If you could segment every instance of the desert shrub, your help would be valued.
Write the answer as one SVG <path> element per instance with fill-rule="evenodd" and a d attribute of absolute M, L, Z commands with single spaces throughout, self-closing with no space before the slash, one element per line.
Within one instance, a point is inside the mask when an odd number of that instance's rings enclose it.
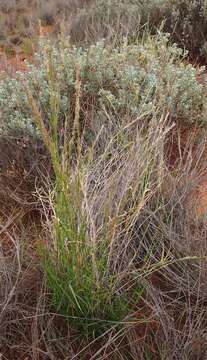
<path fill-rule="evenodd" d="M 148 29 L 151 33 L 156 32 L 158 27 L 164 22 L 164 26 L 163 30 L 170 33 L 172 41 L 177 43 L 179 46 L 188 50 L 192 56 L 201 56 L 205 54 L 205 49 L 206 45 L 205 41 L 207 29 L 206 14 L 206 0 L 181 0 L 183 1 L 172 0 L 168 1 L 164 0 L 133 0 L 109 1 L 96 0 L 91 7 L 84 7 L 79 10 L 73 20 L 68 29 L 74 41 L 86 41 L 90 42 L 104 37 L 110 41 L 117 41 L 121 35 L 130 35 L 133 39 L 139 36 L 140 32 L 146 24 Z"/>
<path fill-rule="evenodd" d="M 145 114 L 144 118 L 150 119 L 154 113 L 159 113 L 161 109 L 168 113 L 172 119 L 190 123 L 205 121 L 204 87 L 195 80 L 196 71 L 194 67 L 183 63 L 180 58 L 186 55 L 174 45 L 168 44 L 168 36 L 161 33 L 154 37 L 150 37 L 134 45 L 127 44 L 127 40 L 119 48 L 112 48 L 101 42 L 91 46 L 87 49 L 79 48 L 61 43 L 58 48 L 52 48 L 49 43 L 42 44 L 42 52 L 36 55 L 36 65 L 28 65 L 29 71 L 25 74 L 17 73 L 17 77 L 12 79 L 7 78 L 0 81 L 0 105 L 1 123 L 0 130 L 2 134 L 12 131 L 23 132 L 35 136 L 36 131 L 31 114 L 31 110 L 28 106 L 25 88 L 29 87 L 38 104 L 47 127 L 50 127 L 50 88 L 52 80 L 56 82 L 59 92 L 60 112 L 58 116 L 59 127 L 63 126 L 65 114 L 73 119 L 74 111 L 75 75 L 77 66 L 80 67 L 81 89 L 80 109 L 81 127 L 87 127 L 87 123 L 93 121 L 94 124 L 99 121 L 99 111 L 104 108 L 111 113 L 117 113 L 122 117 L 129 114 L 135 118 L 141 114 Z M 55 70 L 52 76 L 48 71 L 49 63 Z"/>
<path fill-rule="evenodd" d="M 196 57 L 205 59 L 205 41 L 207 30 L 207 24 L 206 11 L 207 9 L 205 0 L 193 1 L 184 1 L 174 1 L 168 2 L 168 6 L 165 7 L 164 11 L 160 10 L 160 18 L 158 18 L 158 21 L 152 17 L 154 29 L 163 18 L 165 18 L 164 30 L 171 34 L 172 41 L 176 42 L 179 46 L 188 50 L 191 57 L 194 58 Z"/>
<path fill-rule="evenodd" d="M 7 41 L 9 36 L 18 37 L 19 41 L 28 37 L 35 37 L 38 31 L 38 21 L 41 20 L 43 26 L 52 26 L 53 33 L 58 33 L 63 22 L 64 27 L 74 43 L 94 43 L 104 38 L 109 42 L 118 43 L 123 36 L 129 36 L 133 42 L 146 27 L 153 35 L 163 23 L 163 30 L 170 33 L 172 42 L 176 42 L 181 47 L 187 49 L 192 57 L 198 56 L 205 61 L 206 53 L 206 34 L 207 30 L 206 13 L 206 0 L 184 0 L 180 1 L 176 0 L 124 0 L 118 1 L 104 0 L 81 0 L 71 1 L 61 0 L 39 1 L 41 0 L 31 1 L 24 0 L 20 2 L 14 1 L 2 1 L 0 5 L 0 9 L 3 15 L 0 20 L 0 40 L 2 44 L 11 46 L 11 42 Z M 30 6 L 32 9 L 32 16 L 28 9 Z"/>
<path fill-rule="evenodd" d="M 94 0 L 90 7 L 84 6 L 77 11 L 76 15 L 72 21 L 68 26 L 68 30 L 72 38 L 76 42 L 93 42 L 96 40 L 104 38 L 110 41 L 117 41 L 122 37 L 127 35 L 133 37 L 139 35 L 142 25 L 147 23 L 152 13 L 156 13 L 163 8 L 167 7 L 166 1 L 160 0 L 152 0 L 148 1 L 136 0 L 129 0 L 113 1 L 109 0 L 105 1 L 101 0 Z"/>

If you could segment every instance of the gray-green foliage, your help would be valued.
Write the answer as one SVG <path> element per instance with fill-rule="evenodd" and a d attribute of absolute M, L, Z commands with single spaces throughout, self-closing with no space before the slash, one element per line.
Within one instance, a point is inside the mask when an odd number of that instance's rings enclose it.
<path fill-rule="evenodd" d="M 103 37 L 109 41 L 115 41 L 124 35 L 136 36 L 139 32 L 142 25 L 146 24 L 153 14 L 159 12 L 162 8 L 162 10 L 169 6 L 166 2 L 166 0 L 111 0 L 95 0 L 91 2 L 91 5 L 80 8 L 69 27 L 69 31 L 72 38 L 75 42 L 79 41 L 90 42 L 99 39 Z"/>
<path fill-rule="evenodd" d="M 55 69 L 53 77 L 60 95 L 60 109 L 59 116 L 60 124 L 65 117 L 73 119 L 74 111 L 75 75 L 78 66 L 80 68 L 81 84 L 81 97 L 80 101 L 81 109 L 80 115 L 83 122 L 93 119 L 100 119 L 100 113 L 105 109 L 120 116 L 128 115 L 135 117 L 145 115 L 148 119 L 155 113 L 160 114 L 164 110 L 174 119 L 180 119 L 188 122 L 205 121 L 204 87 L 196 81 L 196 70 L 192 65 L 183 63 L 180 58 L 186 56 L 175 44 L 171 45 L 168 41 L 168 35 L 160 34 L 153 37 L 148 36 L 143 41 L 136 44 L 128 44 L 126 38 L 120 47 L 112 48 L 100 42 L 87 48 L 75 47 L 61 41 L 58 47 L 53 47 L 47 42 L 42 43 L 41 50 L 36 56 L 36 65 L 30 65 L 27 73 L 18 73 L 15 79 L 6 78 L 0 81 L 0 129 L 1 133 L 17 132 L 22 131 L 34 135 L 36 131 L 33 122 L 30 108 L 27 101 L 27 88 L 29 88 L 36 100 L 45 122 L 49 126 L 51 116 L 50 97 L 51 88 L 48 79 L 48 63 Z"/>
<path fill-rule="evenodd" d="M 206 56 L 206 45 L 205 45 L 207 30 L 207 20 L 206 16 L 207 10 L 207 5 L 206 0 L 122 0 L 118 1 L 106 0 L 94 0 L 91 6 L 83 7 L 76 15 L 69 30 L 74 41 L 86 41 L 90 42 L 104 37 L 110 41 L 114 40 L 114 36 L 118 40 L 120 36 L 128 34 L 133 38 L 139 35 L 147 24 L 148 29 L 152 34 L 164 21 L 164 31 L 170 33 L 173 41 L 189 51 L 194 56 L 202 55 Z"/>

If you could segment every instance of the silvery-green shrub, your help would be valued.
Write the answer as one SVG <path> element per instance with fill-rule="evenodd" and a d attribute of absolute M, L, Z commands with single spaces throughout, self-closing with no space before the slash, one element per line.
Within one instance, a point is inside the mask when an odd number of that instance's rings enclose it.
<path fill-rule="evenodd" d="M 136 44 L 129 44 L 125 38 L 120 47 L 114 48 L 107 45 L 102 41 L 92 45 L 88 48 L 75 47 L 61 40 L 58 46 L 54 46 L 48 41 L 42 42 L 39 53 L 36 54 L 34 65 L 28 64 L 28 71 L 24 73 L 18 72 L 15 79 L 7 78 L 0 80 L 0 134 L 6 134 L 12 132 L 22 132 L 36 136 L 38 132 L 33 122 L 27 91 L 30 90 L 37 104 L 42 117 L 48 126 L 52 115 L 50 103 L 53 92 L 59 92 L 59 113 L 60 121 L 66 119 L 74 119 L 75 87 L 77 67 L 80 67 L 81 93 L 80 103 L 81 107 L 80 113 L 81 121 L 85 122 L 87 117 L 87 125 L 93 119 L 93 123 L 100 120 L 100 114 L 106 111 L 121 118 L 125 116 L 150 118 L 155 112 L 159 114 L 166 113 L 174 120 L 190 123 L 206 121 L 204 96 L 205 88 L 196 81 L 196 70 L 192 65 L 182 62 L 186 54 L 174 44 L 169 44 L 169 35 L 161 33 L 153 37 L 149 36 Z M 51 65 L 54 70 L 51 79 L 50 72 Z"/>

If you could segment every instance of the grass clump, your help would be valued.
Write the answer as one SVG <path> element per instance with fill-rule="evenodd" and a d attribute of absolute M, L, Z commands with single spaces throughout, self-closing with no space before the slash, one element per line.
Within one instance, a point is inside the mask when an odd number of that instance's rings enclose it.
<path fill-rule="evenodd" d="M 73 46 L 62 38 L 57 48 L 47 41 L 42 43 L 42 52 L 36 55 L 35 65 L 29 65 L 29 72 L 25 74 L 17 73 L 16 79 L 3 79 L 0 84 L 1 133 L 5 136 L 12 134 L 22 135 L 44 144 L 48 161 L 53 169 L 50 185 L 46 198 L 47 206 L 43 220 L 47 220 L 46 236 L 42 238 L 39 255 L 48 291 L 39 301 L 43 306 L 44 312 L 37 311 L 36 322 L 48 312 L 59 319 L 67 320 L 67 336 L 51 321 L 54 341 L 50 341 L 50 324 L 42 325 L 43 341 L 35 324 L 35 342 L 31 345 L 32 353 L 45 353 L 54 358 L 67 356 L 93 359 L 153 357 L 168 359 L 196 358 L 193 347 L 195 336 L 205 337 L 206 328 L 205 287 L 200 256 L 204 262 L 206 254 L 201 244 L 206 230 L 191 217 L 185 205 L 193 187 L 198 185 L 201 176 L 206 170 L 202 162 L 205 144 L 195 153 L 195 141 L 191 139 L 184 150 L 178 137 L 179 156 L 173 169 L 169 159 L 171 134 L 174 140 L 176 132 L 180 125 L 205 125 L 205 88 L 195 80 L 196 71 L 192 65 L 185 64 L 186 54 L 175 45 L 170 44 L 168 35 L 158 32 L 156 36 L 145 35 L 141 41 L 133 44 L 126 39 L 114 49 L 102 41 L 87 48 Z M 70 353 L 68 347 L 71 342 L 70 332 L 76 328 L 76 334 L 85 336 L 86 345 L 80 350 L 72 343 Z M 181 350 L 177 345 L 181 332 L 184 333 Z M 60 349 L 65 339 L 67 339 L 67 352 L 62 348 L 59 356 Z M 5 108 L 5 101 L 11 99 Z"/>
<path fill-rule="evenodd" d="M 54 188 L 51 194 L 51 206 L 53 214 L 49 229 L 50 237 L 48 244 L 42 253 L 43 267 L 51 294 L 51 304 L 68 319 L 71 325 L 90 338 L 118 328 L 124 337 L 127 322 L 142 321 L 136 313 L 140 300 L 148 291 L 149 284 L 145 279 L 158 273 L 165 277 L 173 270 L 185 290 L 186 284 L 181 274 L 186 270 L 193 284 L 190 266 L 186 265 L 192 258 L 184 251 L 182 246 L 174 245 L 179 232 L 184 230 L 177 223 L 174 217 L 176 207 L 175 202 L 171 205 L 168 196 L 161 193 L 168 173 L 165 167 L 166 157 L 165 153 L 166 137 L 173 127 L 172 120 L 188 114 L 192 121 L 198 120 L 191 108 L 185 108 L 185 91 L 183 86 L 178 93 L 173 87 L 172 98 L 165 98 L 162 89 L 162 79 L 157 78 L 159 85 L 153 87 L 157 72 L 161 75 L 161 68 L 172 69 L 171 76 L 178 67 L 176 81 L 181 74 L 187 83 L 185 71 L 182 73 L 178 66 L 194 75 L 193 67 L 181 65 L 180 58 L 181 52 L 174 46 L 168 46 L 167 38 L 160 33 L 154 43 L 150 38 L 144 43 L 132 46 L 125 43 L 121 49 L 112 50 L 100 43 L 86 50 L 66 47 L 66 55 L 70 51 L 71 58 L 62 56 L 67 62 L 67 66 L 58 71 L 57 52 L 48 47 L 43 54 L 43 59 L 47 60 L 44 71 L 48 94 L 47 102 L 42 107 L 40 100 L 35 98 L 33 88 L 24 85 L 27 104 L 31 116 L 50 155 L 55 177 Z M 61 92 L 67 84 L 63 83 L 62 72 L 69 83 L 67 90 L 68 100 L 73 106 L 64 113 L 62 109 Z M 136 87 L 140 78 L 144 96 L 137 96 Z M 168 66 L 162 63 L 168 54 L 171 60 Z M 128 98 L 124 98 L 123 88 L 126 92 L 132 89 Z M 136 58 L 143 67 L 136 70 Z M 154 78 L 147 70 L 153 66 Z M 148 85 L 148 77 L 154 81 Z M 151 63 L 152 55 L 157 62 Z M 199 92 L 203 90 L 202 86 L 198 85 Z M 196 84 L 193 75 L 190 80 Z M 164 76 L 170 75 L 167 70 Z M 192 103 L 186 99 L 187 105 Z"/>
<path fill-rule="evenodd" d="M 53 207 L 52 237 L 53 243 L 48 250 L 43 251 L 43 267 L 48 279 L 48 284 L 52 294 L 52 303 L 55 307 L 69 318 L 70 323 L 80 330 L 87 334 L 91 332 L 96 335 L 109 326 L 116 325 L 122 322 L 138 299 L 140 289 L 135 287 L 135 283 L 128 286 L 131 274 L 127 274 L 127 282 L 124 276 L 119 279 L 119 273 L 111 271 L 108 267 L 109 255 L 108 241 L 105 234 L 91 238 L 90 229 L 87 219 L 86 202 L 84 190 L 84 176 L 88 167 L 87 156 L 82 158 L 82 145 L 80 141 L 79 117 L 80 99 L 80 74 L 78 68 L 75 86 L 76 93 L 75 116 L 71 138 L 68 139 L 68 133 L 64 132 L 64 145 L 61 151 L 59 147 L 58 136 L 58 121 L 60 109 L 59 95 L 60 87 L 54 80 L 54 68 L 48 67 L 48 82 L 50 87 L 51 125 L 49 132 L 29 90 L 28 97 L 35 123 L 39 128 L 45 144 L 50 154 L 55 176 L 54 197 L 52 201 Z M 68 126 L 66 117 L 65 127 Z"/>

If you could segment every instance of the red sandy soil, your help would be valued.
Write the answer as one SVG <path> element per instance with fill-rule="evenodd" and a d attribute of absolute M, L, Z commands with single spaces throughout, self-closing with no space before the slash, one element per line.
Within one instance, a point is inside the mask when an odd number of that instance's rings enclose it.
<path fill-rule="evenodd" d="M 4 76 L 2 75 L 5 73 L 9 74 L 13 76 L 15 75 L 16 71 L 26 71 L 27 69 L 25 62 L 24 63 L 25 57 L 23 53 L 17 54 L 11 57 L 6 56 L 2 49 L 0 49 L 0 75 Z"/>
<path fill-rule="evenodd" d="M 17 47 L 16 52 L 15 54 L 11 56 L 7 56 L 3 48 L 0 48 L 0 78 L 5 73 L 9 74 L 11 76 L 15 76 L 16 71 L 23 71 L 23 72 L 27 70 L 27 65 L 26 67 L 25 59 L 30 60 L 32 59 L 32 53 L 30 56 L 26 55 L 25 55 L 23 51 Z M 38 36 L 46 36 L 52 33 L 54 29 L 53 30 L 53 26 L 49 25 L 45 26 L 40 27 L 38 32 Z"/>
<path fill-rule="evenodd" d="M 195 206 L 195 211 L 198 218 L 199 219 L 207 219 L 207 173 L 204 173 L 200 182 L 194 192 Z M 196 77 L 199 83 L 207 85 L 207 68 L 206 68 L 203 73 L 200 74 Z M 206 157 L 207 155 L 207 146 L 206 144 L 205 155 Z"/>

